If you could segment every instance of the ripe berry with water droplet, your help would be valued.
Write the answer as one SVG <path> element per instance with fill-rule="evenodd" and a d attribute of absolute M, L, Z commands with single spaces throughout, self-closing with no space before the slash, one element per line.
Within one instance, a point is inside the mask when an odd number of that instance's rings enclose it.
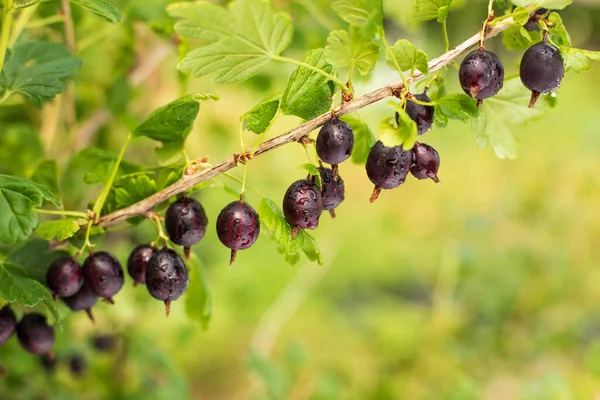
<path fill-rule="evenodd" d="M 328 210 L 333 218 L 335 218 L 335 213 L 334 209 L 338 207 L 344 200 L 345 196 L 345 190 L 344 183 L 341 177 L 339 175 L 336 180 L 334 178 L 332 170 L 328 168 L 319 168 L 322 184 L 322 191 L 321 189 L 322 196 L 323 210 Z"/>
<path fill-rule="evenodd" d="M 70 257 L 62 257 L 53 261 L 47 271 L 46 276 L 46 281 L 49 288 L 56 296 L 63 297 L 73 296 L 80 288 L 83 283 L 83 275 L 81 266 L 77 261 Z"/>
<path fill-rule="evenodd" d="M 183 196 L 170 205 L 165 216 L 165 225 L 168 236 L 175 243 L 183 246 L 187 257 L 189 257 L 190 247 L 200 241 L 205 235 L 208 222 L 204 209 L 200 203 L 194 199 Z"/>
<path fill-rule="evenodd" d="M 129 275 L 130 275 L 136 284 L 145 284 L 145 273 L 147 265 L 155 250 L 152 246 L 146 245 L 139 245 L 132 251 L 128 259 L 127 267 Z"/>
<path fill-rule="evenodd" d="M 99 297 L 104 298 L 113 304 L 112 297 L 120 291 L 124 283 L 123 269 L 116 257 L 105 251 L 95 253 L 91 254 L 86 258 L 83 267 L 84 277 L 89 283 L 94 293 Z"/>
<path fill-rule="evenodd" d="M 439 171 L 440 160 L 438 152 L 432 147 L 426 144 L 417 142 L 413 148 L 412 152 L 414 158 L 414 162 L 410 169 L 411 174 L 416 178 L 420 180 L 432 178 L 436 183 L 440 181 L 437 176 L 438 169 Z"/>
<path fill-rule="evenodd" d="M 504 73 L 503 65 L 497 55 L 490 51 L 480 48 L 467 55 L 461 64 L 459 70 L 459 79 L 464 92 L 474 98 L 480 101 L 493 96 L 503 87 Z"/>
<path fill-rule="evenodd" d="M 92 322 L 94 322 L 94 317 L 92 313 L 92 307 L 97 303 L 98 297 L 94 292 L 91 287 L 91 286 L 85 278 L 83 283 L 81 289 L 74 295 L 69 297 L 61 298 L 64 302 L 71 310 L 76 311 L 85 311 Z"/>
<path fill-rule="evenodd" d="M 347 123 L 337 118 L 333 118 L 326 122 L 320 130 L 316 142 L 316 150 L 320 159 L 324 162 L 332 165 L 334 171 L 334 175 L 337 175 L 337 165 L 349 158 L 352 152 L 354 144 L 354 135 L 352 130 Z"/>
<path fill-rule="evenodd" d="M 283 200 L 283 210 L 285 218 L 292 226 L 292 237 L 295 237 L 299 229 L 315 229 L 318 225 L 320 216 L 323 209 L 322 194 L 320 189 L 312 182 L 306 179 L 295 181 L 287 190 Z"/>
<path fill-rule="evenodd" d="M 427 105 L 422 105 L 408 99 L 406 103 L 406 112 L 411 119 L 417 124 L 418 134 L 421 135 L 430 130 L 433 122 L 435 107 Z M 420 94 L 414 95 L 414 98 L 423 102 L 431 102 L 431 100 L 424 92 Z M 396 123 L 400 124 L 399 116 L 397 112 L 395 115 Z"/>
<path fill-rule="evenodd" d="M 405 180 L 413 161 L 412 151 L 405 151 L 402 146 L 390 147 L 384 146 L 382 142 L 378 141 L 370 150 L 365 167 L 368 177 L 375 186 L 370 201 L 373 202 L 378 198 L 379 194 L 382 189 L 392 189 L 401 185 Z"/>
<path fill-rule="evenodd" d="M 535 104 L 541 93 L 546 93 L 555 90 L 559 85 L 564 75 L 564 61 L 558 49 L 547 42 L 547 37 L 543 41 L 532 46 L 525 52 L 521 61 L 520 70 L 520 74 L 521 80 L 525 87 L 532 91 L 529 107 L 532 108 Z"/>
<path fill-rule="evenodd" d="M 166 314 L 169 315 L 171 301 L 177 300 L 186 290 L 189 283 L 188 271 L 184 262 L 174 250 L 168 248 L 164 248 L 154 253 L 147 266 L 146 271 L 146 285 L 149 292 L 154 298 L 164 301 L 166 306 Z"/>
<path fill-rule="evenodd" d="M 227 247 L 232 250 L 231 253 L 230 264 L 233 264 L 238 250 L 246 249 L 252 246 L 258 238 L 260 230 L 259 216 L 251 206 L 243 201 L 239 200 L 230 203 L 221 211 L 217 219 L 216 227 L 218 236 L 221 242 Z"/>

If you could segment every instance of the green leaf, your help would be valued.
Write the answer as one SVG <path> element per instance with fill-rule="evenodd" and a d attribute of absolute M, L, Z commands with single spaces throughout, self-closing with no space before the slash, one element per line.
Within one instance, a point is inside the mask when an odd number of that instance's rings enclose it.
<path fill-rule="evenodd" d="M 32 103 L 38 106 L 54 97 L 58 94 L 64 92 L 66 85 L 65 81 L 74 76 L 78 68 L 82 66 L 82 60 L 72 56 L 66 46 L 56 43 L 32 41 L 21 44 L 15 47 L 13 52 L 8 54 L 0 78 L 0 86 L 5 90 L 22 94 Z"/>
<path fill-rule="evenodd" d="M 428 59 L 426 54 L 422 50 L 416 49 L 412 43 L 405 39 L 401 39 L 396 42 L 389 52 L 386 53 L 386 59 L 387 63 L 391 68 L 400 72 L 417 69 L 424 74 L 428 74 Z"/>
<path fill-rule="evenodd" d="M 332 102 L 332 98 L 335 88 L 335 84 L 319 73 L 305 67 L 300 66 L 292 74 L 282 98 L 281 105 L 282 112 L 287 115 L 295 115 L 307 120 L 312 119 L 328 111 Z M 323 48 L 319 48 L 309 51 L 302 59 L 303 62 L 316 67 L 330 74 L 333 74 L 333 66 L 326 60 Z"/>
<path fill-rule="evenodd" d="M 176 33 L 190 39 L 197 39 L 203 42 L 202 46 L 188 52 L 178 66 L 180 70 L 198 77 L 215 73 L 215 82 L 228 83 L 242 82 L 261 71 L 287 48 L 291 42 L 294 30 L 289 15 L 274 11 L 270 1 L 256 0 L 233 0 L 227 9 L 205 1 L 195 2 L 182 2 L 171 4 L 167 9 L 168 13 L 178 21 L 175 25 Z"/>
<path fill-rule="evenodd" d="M 399 106 L 395 109 L 399 117 L 399 123 L 397 127 L 394 123 L 394 117 L 390 117 L 382 120 L 379 126 L 380 130 L 379 140 L 387 147 L 394 147 L 402 145 L 404 150 L 411 150 L 417 140 L 418 132 L 416 123 L 407 114 L 403 107 Z"/>
<path fill-rule="evenodd" d="M 100 148 L 93 147 L 84 149 L 73 158 L 70 163 L 69 169 L 84 172 L 83 181 L 89 184 L 103 184 L 107 181 L 109 177 L 117 157 L 116 153 Z M 117 177 L 127 174 L 137 172 L 143 169 L 140 165 L 135 164 L 122 160 L 119 166 Z"/>
<path fill-rule="evenodd" d="M 207 329 L 212 316 L 212 300 L 207 281 L 205 275 L 202 270 L 200 261 L 196 254 L 192 253 L 188 265 L 190 283 L 186 291 L 185 304 L 186 315 L 191 319 L 201 323 L 204 329 Z"/>
<path fill-rule="evenodd" d="M 371 37 L 379 34 L 383 27 L 382 6 L 381 0 L 333 0 L 331 4 L 332 9 L 345 21 L 351 25 L 360 27 Z"/>
<path fill-rule="evenodd" d="M 68 219 L 61 219 L 41 222 L 36 230 L 37 235 L 42 238 L 48 240 L 56 239 L 60 241 L 66 240 L 71 237 L 79 230 L 80 226 L 75 220 L 66 218 Z"/>
<path fill-rule="evenodd" d="M 267 98 L 243 115 L 243 128 L 251 131 L 257 134 L 263 133 L 268 127 L 278 111 L 282 94 L 280 91 L 274 95 Z"/>
<path fill-rule="evenodd" d="M 556 10 L 560 10 L 563 9 L 569 5 L 572 4 L 572 0 L 536 0 L 534 3 L 538 6 L 544 8 Z M 529 0 L 511 0 L 514 5 L 519 6 L 525 7 L 533 3 Z"/>
<path fill-rule="evenodd" d="M 520 6 L 515 8 L 512 12 L 513 16 L 513 20 L 515 24 L 521 25 L 521 26 L 526 24 L 529 20 L 530 19 L 530 15 L 526 8 Z"/>
<path fill-rule="evenodd" d="M 327 39 L 328 44 L 325 48 L 325 54 L 328 60 L 334 65 L 339 68 L 343 68 L 347 67 L 351 69 L 357 68 L 361 75 L 366 75 L 373 69 L 378 59 L 380 50 L 380 46 L 373 41 L 363 38 L 357 29 L 351 28 L 350 32 L 341 30 L 331 32 Z"/>
<path fill-rule="evenodd" d="M 370 150 L 377 140 L 367 124 L 361 120 L 355 117 L 349 115 L 345 115 L 341 119 L 350 125 L 354 134 L 354 145 L 351 157 L 353 163 L 361 165 L 365 164 Z"/>
<path fill-rule="evenodd" d="M 449 119 L 458 120 L 465 122 L 473 118 L 477 118 L 479 115 L 479 110 L 477 107 L 477 101 L 469 96 L 464 94 L 453 94 L 440 98 L 436 102 L 434 117 L 438 126 L 445 126 Z"/>
<path fill-rule="evenodd" d="M 534 35 L 541 38 L 539 32 L 528 32 L 522 25 L 513 24 L 506 30 L 502 34 L 502 41 L 506 48 L 510 50 L 524 50 L 528 48 L 533 44 L 532 35 Z"/>
<path fill-rule="evenodd" d="M 103 0 L 70 0 L 72 3 L 82 7 L 93 13 L 98 17 L 103 20 L 110 23 L 115 24 L 122 20 L 122 15 L 120 11 L 115 6 L 110 3 Z"/>
<path fill-rule="evenodd" d="M 64 256 L 70 256 L 66 251 L 56 251 L 50 252 L 49 245 L 47 241 L 38 238 L 34 238 L 20 247 L 8 256 L 5 262 L 15 265 L 21 266 L 26 276 L 39 282 L 45 285 L 46 279 L 46 272 L 49 266 L 54 260 Z"/>
<path fill-rule="evenodd" d="M 38 165 L 31 177 L 31 180 L 47 188 L 57 197 L 59 197 L 58 182 L 58 169 L 56 161 L 53 159 L 43 159 Z"/>
<path fill-rule="evenodd" d="M 485 100 L 480 108 L 480 117 L 471 121 L 471 127 L 477 144 L 482 148 L 492 146 L 496 154 L 500 159 L 509 158 L 513 159 L 517 157 L 519 141 L 512 131 L 512 127 L 518 127 L 530 121 L 540 118 L 545 115 L 547 108 L 547 102 L 538 101 L 535 108 L 528 108 L 531 92 L 522 86 L 519 77 L 505 80 L 504 86 L 497 95 Z"/>
<path fill-rule="evenodd" d="M 314 238 L 304 230 L 300 230 L 294 239 L 291 238 L 292 227 L 286 220 L 282 210 L 270 199 L 263 198 L 259 206 L 258 212 L 262 228 L 270 232 L 274 240 L 283 250 L 287 261 L 298 261 L 296 256 L 301 250 L 312 261 L 316 261 L 322 265 L 323 261 L 322 256 Z"/>
<path fill-rule="evenodd" d="M 414 17 L 421 21 L 426 21 L 436 19 L 441 19 L 441 23 L 447 16 L 448 12 L 448 8 L 453 0 L 416 0 L 414 6 Z"/>
<path fill-rule="evenodd" d="M 592 61 L 600 61 L 600 51 L 591 51 L 580 49 L 568 47 L 561 47 L 560 50 L 565 63 L 565 71 L 573 71 L 578 73 L 587 71 L 591 70 L 592 66 Z"/>
<path fill-rule="evenodd" d="M 28 237 L 39 222 L 39 216 L 34 210 L 35 207 L 40 207 L 44 200 L 48 200 L 58 207 L 63 205 L 54 195 L 51 191 L 43 186 L 23 178 L 6 175 L 0 175 L 0 242 L 9 243 Z"/>
<path fill-rule="evenodd" d="M 154 194 L 158 191 L 156 183 L 148 173 L 142 172 L 125 175 L 115 181 L 109 193 L 104 207 L 103 214 L 109 213 L 132 205 Z"/>
<path fill-rule="evenodd" d="M 156 110 L 132 132 L 133 137 L 145 136 L 149 138 L 163 143 L 162 151 L 172 153 L 180 151 L 183 147 L 184 143 L 192 129 L 195 120 L 198 114 L 200 107 L 200 102 L 206 100 L 218 100 L 218 96 L 211 94 L 192 94 L 180 98 Z"/>
<path fill-rule="evenodd" d="M 565 27 L 559 14 L 555 12 L 551 12 L 548 17 L 549 22 L 553 25 L 549 32 L 549 36 L 551 43 L 552 43 L 559 47 L 566 46 L 571 46 L 571 40 L 569 35 Z"/>

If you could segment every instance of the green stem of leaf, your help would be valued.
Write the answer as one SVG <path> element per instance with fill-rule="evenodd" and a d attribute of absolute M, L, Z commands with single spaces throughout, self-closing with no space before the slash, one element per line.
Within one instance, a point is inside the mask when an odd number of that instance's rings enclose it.
<path fill-rule="evenodd" d="M 273 59 L 279 61 L 285 62 L 301 66 L 316 72 L 324 76 L 339 86 L 345 91 L 349 91 L 349 89 L 344 82 L 340 80 L 335 76 L 326 72 L 319 68 L 301 61 L 291 58 L 280 56 L 274 56 Z"/>
<path fill-rule="evenodd" d="M 37 19 L 27 23 L 25 27 L 25 28 L 30 29 L 42 27 L 49 25 L 51 25 L 57 23 L 63 23 L 64 19 L 65 18 L 61 15 L 57 15 L 48 17 L 45 18 Z"/>
<path fill-rule="evenodd" d="M 426 106 L 434 106 L 437 104 L 434 102 L 429 102 L 421 101 L 417 99 L 413 96 L 410 100 L 411 101 L 417 104 L 418 104 Z"/>
<path fill-rule="evenodd" d="M 240 200 L 243 200 L 246 188 L 247 170 L 247 162 L 245 162 L 243 168 L 243 174 L 242 185 L 240 193 Z"/>
<path fill-rule="evenodd" d="M 99 217 L 105 202 L 112 187 L 114 181 L 118 172 L 120 164 L 122 160 L 127 147 L 131 139 L 131 134 L 129 134 L 119 153 L 109 179 L 106 183 L 102 191 L 96 200 L 93 210 L 94 214 Z"/>
<path fill-rule="evenodd" d="M 83 245 L 78 251 L 75 257 L 77 257 L 83 254 L 86 249 L 90 249 L 94 247 L 94 246 L 89 240 L 91 229 L 93 225 L 94 221 L 90 220 L 87 225 L 85 236 L 84 244 Z"/>
<path fill-rule="evenodd" d="M 449 44 L 449 39 L 447 27 L 447 22 L 445 18 L 442 23 L 442 28 L 444 40 L 445 48 L 445 52 L 448 52 L 449 50 L 450 45 Z"/>
<path fill-rule="evenodd" d="M 33 210 L 40 214 L 55 215 L 68 216 L 87 219 L 89 218 L 87 213 L 74 211 L 56 210 L 35 209 Z"/>
<path fill-rule="evenodd" d="M 12 21 L 12 17 L 15 10 L 13 6 L 13 0 L 3 0 L 4 9 L 3 12 L 2 29 L 0 35 L 0 72 L 2 71 L 7 50 L 9 41 Z"/>
<path fill-rule="evenodd" d="M 388 42 L 385 36 L 385 32 L 382 32 L 382 39 L 387 53 L 389 53 L 392 59 L 399 74 L 404 87 L 403 89 L 403 93 L 407 93 L 409 89 L 409 84 L 401 71 L 401 69 L 395 57 L 394 57 Z"/>
<path fill-rule="evenodd" d="M 38 2 L 22 10 L 17 18 L 12 32 L 10 36 L 9 44 L 9 48 L 13 47 L 22 32 L 28 24 L 31 18 L 35 13 L 40 3 Z"/>
<path fill-rule="evenodd" d="M 159 243 L 162 239 L 165 248 L 167 244 L 169 239 L 167 235 L 165 235 L 162 225 L 162 223 L 158 215 L 154 214 L 151 220 L 155 226 L 156 227 L 158 236 L 154 244 L 157 248 Z"/>

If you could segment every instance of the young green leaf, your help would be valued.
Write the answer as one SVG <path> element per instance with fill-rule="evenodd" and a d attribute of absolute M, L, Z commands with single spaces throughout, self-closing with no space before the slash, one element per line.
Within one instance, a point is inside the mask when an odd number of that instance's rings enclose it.
<path fill-rule="evenodd" d="M 422 50 L 416 49 L 412 43 L 405 39 L 401 39 L 396 42 L 389 52 L 386 53 L 386 62 L 391 68 L 400 72 L 417 69 L 424 74 L 428 74 L 428 59 L 426 54 Z"/>
<path fill-rule="evenodd" d="M 368 37 L 373 37 L 378 35 L 383 27 L 382 8 L 382 4 L 381 0 L 335 0 L 331 2 L 331 6 L 342 19 L 351 25 L 361 27 Z"/>
<path fill-rule="evenodd" d="M 569 5 L 572 4 L 572 0 L 536 0 L 534 3 L 538 6 L 544 8 L 556 10 L 560 10 L 563 9 Z M 514 5 L 519 6 L 525 7 L 533 3 L 529 0 L 511 0 Z"/>
<path fill-rule="evenodd" d="M 515 8 L 512 12 L 513 16 L 513 20 L 514 24 L 523 25 L 524 25 L 528 22 L 530 18 L 530 14 L 529 13 L 525 7 L 520 6 Z"/>
<path fill-rule="evenodd" d="M 57 43 L 32 41 L 21 44 L 15 47 L 13 52 L 8 54 L 0 78 L 0 86 L 2 90 L 21 94 L 34 104 L 39 106 L 65 90 L 66 86 L 65 81 L 74 76 L 78 68 L 82 66 L 82 60 L 72 56 L 66 46 Z"/>
<path fill-rule="evenodd" d="M 330 109 L 332 98 L 335 88 L 335 84 L 319 73 L 305 67 L 300 66 L 292 74 L 282 98 L 281 105 L 282 112 L 287 115 L 295 115 L 308 120 L 326 112 Z M 320 48 L 309 51 L 301 60 L 330 74 L 333 73 L 333 66 L 326 60 L 323 48 Z"/>
<path fill-rule="evenodd" d="M 114 182 L 105 204 L 103 213 L 109 213 L 116 210 L 127 207 L 154 194 L 158 191 L 156 183 L 153 178 L 147 173 L 142 172 L 132 174 L 124 175 Z"/>
<path fill-rule="evenodd" d="M 321 176 L 319 170 L 315 165 L 310 163 L 307 163 L 300 166 L 300 169 L 302 169 L 306 170 L 309 174 L 309 175 L 313 177 L 315 185 L 319 188 L 321 189 L 322 187 L 322 183 Z"/>
<path fill-rule="evenodd" d="M 282 93 L 281 92 L 269 97 L 244 114 L 243 118 L 243 128 L 251 131 L 257 134 L 261 134 L 266 130 L 277 113 L 278 112 Z"/>
<path fill-rule="evenodd" d="M 0 267 L 0 297 L 10 302 L 17 302 L 20 306 L 33 307 L 43 302 L 55 317 L 58 323 L 60 320 L 59 315 L 49 289 L 43 284 L 27 276 L 26 270 L 21 266 L 8 262 L 4 262 Z"/>
<path fill-rule="evenodd" d="M 67 239 L 71 237 L 79 230 L 80 226 L 76 221 L 72 219 L 67 218 L 65 219 L 61 219 L 48 221 L 44 221 L 40 223 L 36 230 L 36 234 L 40 237 L 46 240 L 50 240 L 55 239 L 62 241 Z"/>
<path fill-rule="evenodd" d="M 549 22 L 552 27 L 549 30 L 549 35 L 551 43 L 552 43 L 559 47 L 566 46 L 571 46 L 571 40 L 569 35 L 565 27 L 559 14 L 555 12 L 551 12 L 548 17 Z"/>
<path fill-rule="evenodd" d="M 447 17 L 448 9 L 453 0 L 416 0 L 414 6 L 414 14 L 415 18 L 421 21 L 426 21 L 436 19 L 441 19 L 443 21 Z"/>
<path fill-rule="evenodd" d="M 565 62 L 565 71 L 573 71 L 578 73 L 587 71 L 591 70 L 592 66 L 592 61 L 600 61 L 600 51 L 591 51 L 580 49 L 568 47 L 561 47 L 560 50 L 563 58 Z"/>
<path fill-rule="evenodd" d="M 349 31 L 340 30 L 331 32 L 327 39 L 328 44 L 325 48 L 325 54 L 328 60 L 334 65 L 339 68 L 343 68 L 347 67 L 351 69 L 357 68 L 361 75 L 366 75 L 373 69 L 379 56 L 380 46 L 373 41 L 363 38 L 358 29 L 351 27 Z"/>
<path fill-rule="evenodd" d="M 361 120 L 355 117 L 349 115 L 345 115 L 341 119 L 350 125 L 354 134 L 354 146 L 351 157 L 353 163 L 361 165 L 365 164 L 370 150 L 377 140 L 367 124 Z"/>
<path fill-rule="evenodd" d="M 471 120 L 471 127 L 477 144 L 482 148 L 492 146 L 498 158 L 516 158 L 519 141 L 510 128 L 522 125 L 532 120 L 537 119 L 545 115 L 547 108 L 547 102 L 538 102 L 535 108 L 528 108 L 529 99 L 531 94 L 521 83 L 519 78 L 506 79 L 504 85 L 496 96 L 486 99 L 481 106 L 479 118 Z"/>
<path fill-rule="evenodd" d="M 58 207 L 63 205 L 54 195 L 51 191 L 43 186 L 23 178 L 5 175 L 0 175 L 0 242 L 8 243 L 12 243 L 20 239 L 24 239 L 30 235 L 34 228 L 38 225 L 39 217 L 33 208 L 41 206 L 44 200 L 48 200 Z"/>
<path fill-rule="evenodd" d="M 189 277 L 190 283 L 186 291 L 185 304 L 185 308 L 188 318 L 200 322 L 203 328 L 207 329 L 212 316 L 212 300 L 205 274 L 203 273 L 200 261 L 196 255 L 192 252 L 188 265 Z"/>
<path fill-rule="evenodd" d="M 82 7 L 93 13 L 98 17 L 103 20 L 110 23 L 115 24 L 122 20 L 122 15 L 120 11 L 115 6 L 108 2 L 103 0 L 70 0 L 72 3 Z"/>
<path fill-rule="evenodd" d="M 179 69 L 196 77 L 215 73 L 215 81 L 223 83 L 232 83 L 241 82 L 263 70 L 271 61 L 279 56 L 291 43 L 293 31 L 290 15 L 274 11 L 270 1 L 256 0 L 233 0 L 227 9 L 205 1 L 195 2 L 180 2 L 172 4 L 167 8 L 168 13 L 178 21 L 175 25 L 176 33 L 190 39 L 197 39 L 203 42 L 202 46 L 190 51 L 178 65 Z"/>
<path fill-rule="evenodd" d="M 472 118 L 477 118 L 479 115 L 479 110 L 477 107 L 477 101 L 469 96 L 462 94 L 450 94 L 452 95 L 444 96 L 436 101 L 434 117 L 438 126 L 445 126 L 449 119 L 458 120 L 465 122 Z"/>
<path fill-rule="evenodd" d="M 395 109 L 399 117 L 399 123 L 397 127 L 394 123 L 394 117 L 390 117 L 382 120 L 379 126 L 380 128 L 380 133 L 379 140 L 387 147 L 394 147 L 402 145 L 404 150 L 411 150 L 417 140 L 418 132 L 416 123 L 407 114 L 403 107 L 399 106 Z"/>
<path fill-rule="evenodd" d="M 200 108 L 200 102 L 206 100 L 218 100 L 218 96 L 211 94 L 192 94 L 180 98 L 156 110 L 132 132 L 133 137 L 145 136 L 151 139 L 161 142 L 163 151 L 173 152 L 177 152 L 181 150 L 187 137 L 191 131 Z"/>
<path fill-rule="evenodd" d="M 539 37 L 541 40 L 541 35 L 537 32 L 528 32 L 522 25 L 514 24 L 502 33 L 502 41 L 505 46 L 508 50 L 524 50 L 528 48 L 532 45 L 534 41 L 531 36 Z"/>
<path fill-rule="evenodd" d="M 56 161 L 53 159 L 42 159 L 31 176 L 31 180 L 47 188 L 57 197 L 59 197 L 58 182 L 58 169 Z"/>
<path fill-rule="evenodd" d="M 286 260 L 297 260 L 296 254 L 300 251 L 304 252 L 311 261 L 316 261 L 322 265 L 323 261 L 322 256 L 314 238 L 302 229 L 293 240 L 291 237 L 291 230 L 292 228 L 285 218 L 283 212 L 274 202 L 267 198 L 263 198 L 259 206 L 258 212 L 262 228 L 270 232 L 277 245 L 281 246 L 286 255 Z"/>

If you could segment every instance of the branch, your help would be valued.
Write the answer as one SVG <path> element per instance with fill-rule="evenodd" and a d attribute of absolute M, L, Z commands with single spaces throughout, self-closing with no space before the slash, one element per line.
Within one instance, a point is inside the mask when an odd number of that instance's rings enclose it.
<path fill-rule="evenodd" d="M 185 176 L 175 183 L 145 199 L 125 208 L 115 211 L 99 218 L 97 224 L 104 227 L 115 224 L 136 216 L 144 215 L 146 211 L 174 196 L 200 183 L 234 168 L 238 165 L 236 161 L 236 155 L 233 155 L 211 167 L 194 174 Z M 255 156 L 268 152 L 289 143 L 295 142 L 321 126 L 333 117 L 332 113 L 326 113 L 295 128 L 285 133 L 275 137 L 263 143 L 257 150 Z M 336 117 L 353 112 L 398 93 L 398 90 L 403 88 L 402 82 L 394 82 L 351 101 L 340 105 L 335 111 Z M 434 72 L 448 65 L 455 59 L 480 43 L 481 33 L 474 35 L 456 47 L 429 62 L 429 73 Z M 510 18 L 490 28 L 485 36 L 486 40 L 493 37 L 510 27 L 514 19 Z M 411 76 L 412 82 L 416 82 L 424 78 L 423 73 L 417 72 Z"/>

